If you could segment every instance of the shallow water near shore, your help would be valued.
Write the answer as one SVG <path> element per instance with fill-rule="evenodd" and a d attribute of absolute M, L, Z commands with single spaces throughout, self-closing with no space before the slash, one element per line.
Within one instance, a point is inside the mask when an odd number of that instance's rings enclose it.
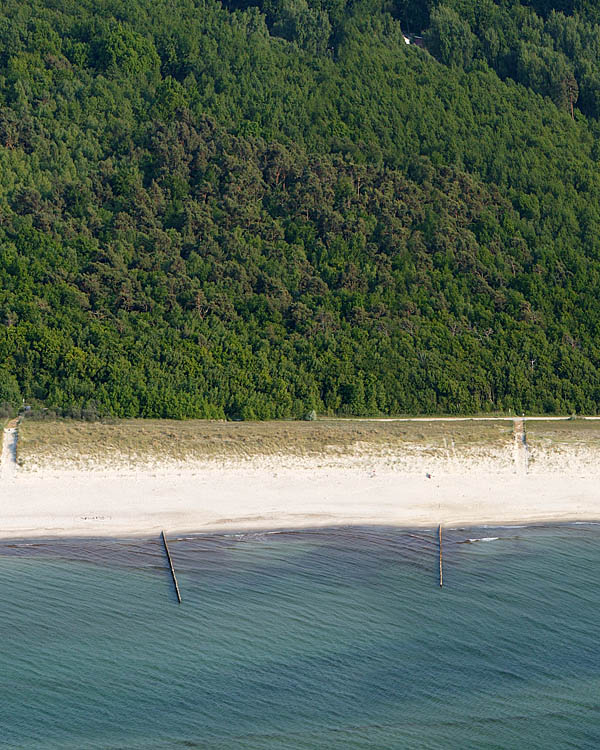
<path fill-rule="evenodd" d="M 313 531 L 174 537 L 169 542 L 184 602 L 177 604 L 160 540 L 0 541 L 0 594 L 2 602 L 0 669 L 0 748 L 52 749 L 191 748 L 269 750 L 431 748 L 597 747 L 600 743 L 600 656 L 597 648 L 600 632 L 600 524 L 451 529 L 444 530 L 444 588 L 439 590 L 437 529 L 348 528 Z"/>

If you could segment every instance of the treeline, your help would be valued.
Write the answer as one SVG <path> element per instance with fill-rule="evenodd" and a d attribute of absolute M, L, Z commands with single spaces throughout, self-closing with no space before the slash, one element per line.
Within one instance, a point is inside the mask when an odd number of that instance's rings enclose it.
<path fill-rule="evenodd" d="M 123 4 L 92 0 L 24 3 L 8 0 L 0 11 L 0 402 L 35 404 L 63 413 L 126 416 L 260 418 L 300 417 L 309 412 L 349 415 L 494 411 L 597 412 L 600 399 L 600 309 L 595 288 L 600 278 L 600 179 L 595 122 L 502 77 L 477 55 L 444 66 L 426 51 L 405 45 L 397 11 L 367 3 L 288 6 L 326 13 L 331 28 L 325 43 L 314 44 L 281 30 L 279 6 L 225 8 L 212 0 L 140 1 Z M 446 7 L 471 28 L 467 11 Z"/>

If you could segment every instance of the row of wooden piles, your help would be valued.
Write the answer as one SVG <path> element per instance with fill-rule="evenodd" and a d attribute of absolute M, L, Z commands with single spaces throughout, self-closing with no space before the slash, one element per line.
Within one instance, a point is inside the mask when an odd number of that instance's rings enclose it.
<path fill-rule="evenodd" d="M 182 600 L 180 591 L 173 563 L 166 536 L 164 531 L 161 531 L 161 536 L 169 567 L 178 603 L 181 604 Z M 442 528 L 441 523 L 438 528 L 439 563 L 439 586 L 443 587 L 443 551 Z"/>

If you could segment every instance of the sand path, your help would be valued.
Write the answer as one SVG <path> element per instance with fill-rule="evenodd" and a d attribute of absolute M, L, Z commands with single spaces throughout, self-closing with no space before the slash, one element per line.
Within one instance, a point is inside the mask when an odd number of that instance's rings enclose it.
<path fill-rule="evenodd" d="M 526 475 L 528 471 L 528 453 L 524 421 L 521 417 L 514 420 L 514 452 L 515 472 L 520 475 Z"/>
<path fill-rule="evenodd" d="M 17 471 L 17 449 L 18 427 L 18 420 L 12 420 L 3 431 L 2 453 L 0 461 L 0 476 L 3 481 L 11 480 L 15 478 Z"/>

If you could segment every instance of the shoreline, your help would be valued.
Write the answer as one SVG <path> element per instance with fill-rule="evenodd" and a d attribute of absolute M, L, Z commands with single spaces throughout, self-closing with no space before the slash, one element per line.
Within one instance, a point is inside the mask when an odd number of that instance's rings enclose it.
<path fill-rule="evenodd" d="M 335 525 L 295 527 L 273 529 L 269 528 L 235 528 L 223 530 L 183 531 L 165 530 L 169 543 L 209 539 L 281 535 L 298 536 L 316 534 L 328 535 L 353 530 L 360 532 L 378 531 L 405 534 L 413 532 L 431 532 L 433 542 L 437 540 L 437 525 L 418 526 L 370 524 L 354 525 Z M 160 532 L 148 534 L 98 535 L 63 535 L 0 537 L 0 555 L 2 548 L 25 547 L 38 547 L 82 542 L 99 543 L 112 542 L 121 544 L 125 543 L 160 542 Z M 600 520 L 580 521 L 557 521 L 553 520 L 528 523 L 472 524 L 442 526 L 444 532 L 463 532 L 467 534 L 475 530 L 505 531 L 556 529 L 572 527 L 583 527 L 600 526 Z M 487 541 L 488 537 L 480 539 L 468 539 L 472 542 Z M 493 540 L 511 537 L 492 537 Z M 454 543 L 466 543 L 462 541 Z"/>
<path fill-rule="evenodd" d="M 364 422 L 332 425 L 297 423 L 188 424 L 123 422 L 113 426 L 62 422 L 35 424 L 24 422 L 17 432 L 5 429 L 0 482 L 0 539 L 84 537 L 150 537 L 164 530 L 169 534 L 209 534 L 370 526 L 409 528 L 496 526 L 600 521 L 600 426 L 590 421 L 554 426 L 527 420 L 527 435 L 522 418 L 512 419 L 512 430 L 504 421 L 484 419 L 486 424 L 450 424 L 364 426 Z"/>
<path fill-rule="evenodd" d="M 345 526 L 383 526 L 399 528 L 432 528 L 440 524 L 451 527 L 526 525 L 600 521 L 600 477 L 551 473 L 520 475 L 504 468 L 492 473 L 487 462 L 464 466 L 464 473 L 445 473 L 431 468 L 433 461 L 425 461 L 430 470 L 407 473 L 392 469 L 387 462 L 370 460 L 358 466 L 342 461 L 330 466 L 318 466 L 310 460 L 284 466 L 242 464 L 218 465 L 206 464 L 189 469 L 87 472 L 43 471 L 20 472 L 4 484 L 0 512 L 0 539 L 56 537 L 149 537 L 164 530 L 171 535 L 314 529 Z"/>

